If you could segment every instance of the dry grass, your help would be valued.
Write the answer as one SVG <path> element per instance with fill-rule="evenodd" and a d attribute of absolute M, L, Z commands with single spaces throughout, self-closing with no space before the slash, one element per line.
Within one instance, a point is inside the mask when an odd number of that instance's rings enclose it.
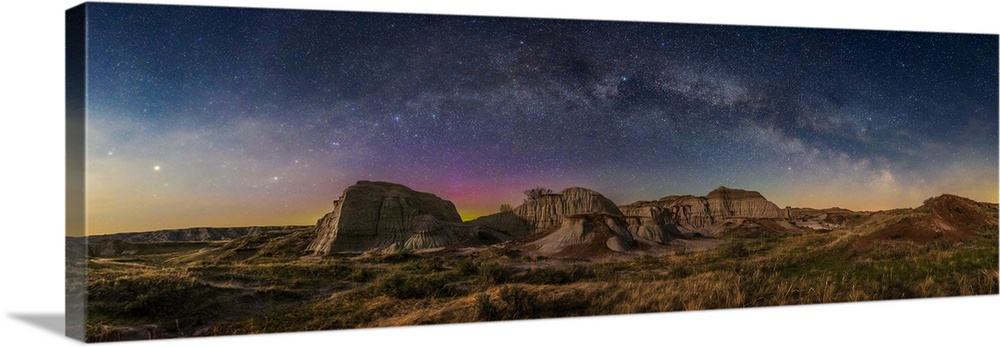
<path fill-rule="evenodd" d="M 186 250 L 167 258 L 162 253 L 93 260 L 88 265 L 88 340 L 97 341 L 409 325 L 497 320 L 641 313 L 986 294 L 998 294 L 997 230 L 983 230 L 978 237 L 957 245 L 880 241 L 865 249 L 851 249 L 851 242 L 870 230 L 860 229 L 757 238 L 730 237 L 725 245 L 714 250 L 621 260 L 577 263 L 486 255 L 469 258 L 411 254 L 313 259 L 289 259 L 286 254 L 272 258 L 250 255 L 238 261 L 204 257 L 204 251 Z"/>

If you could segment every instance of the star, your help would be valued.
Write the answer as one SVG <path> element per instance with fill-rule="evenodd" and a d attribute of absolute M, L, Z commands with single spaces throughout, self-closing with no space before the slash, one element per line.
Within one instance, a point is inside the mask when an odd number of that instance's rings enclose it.
<path fill-rule="evenodd" d="M 918 206 L 925 197 L 947 192 L 989 202 L 998 199 L 996 36 L 646 23 L 423 16 L 415 27 L 410 16 L 334 11 L 290 11 L 291 16 L 261 16 L 262 11 L 233 8 L 191 8 L 192 15 L 212 21 L 191 21 L 192 16 L 162 17 L 156 7 L 96 3 L 88 36 L 88 97 L 95 112 L 88 114 L 88 176 L 112 192 L 160 191 L 164 182 L 147 180 L 151 157 L 158 176 L 170 162 L 170 194 L 129 211 L 147 215 L 210 195 L 218 203 L 211 212 L 177 209 L 175 221 L 146 219 L 131 225 L 94 221 L 100 230 L 146 230 L 185 225 L 231 225 L 247 223 L 210 217 L 252 214 L 256 223 L 313 223 L 300 211 L 316 211 L 360 179 L 391 181 L 436 194 L 465 210 L 495 211 L 501 201 L 519 201 L 522 191 L 539 185 L 558 190 L 574 185 L 594 189 L 622 204 L 677 194 L 702 195 L 720 185 L 757 190 L 778 204 L 811 207 Z M 863 191 L 870 179 L 891 168 L 894 180 L 878 192 Z M 126 212 L 109 208 L 92 212 L 124 221 Z M 138 23 L 127 18 L 158 18 Z"/>

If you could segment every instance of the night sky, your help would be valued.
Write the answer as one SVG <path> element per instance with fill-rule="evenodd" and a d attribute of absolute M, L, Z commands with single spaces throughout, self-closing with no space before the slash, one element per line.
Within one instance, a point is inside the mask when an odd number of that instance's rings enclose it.
<path fill-rule="evenodd" d="M 332 201 L 357 180 L 391 181 L 453 201 L 465 219 L 498 211 L 501 203 L 520 204 L 525 189 L 543 185 L 557 191 L 574 185 L 595 189 L 620 204 L 678 194 L 703 195 L 720 185 L 756 190 L 780 206 L 833 207 L 868 210 L 918 206 L 925 199 L 945 192 L 996 203 L 998 195 L 998 41 L 996 35 L 972 35 L 474 17 L 91 4 L 88 27 L 88 234 L 200 226 L 311 224 L 332 208 Z"/>

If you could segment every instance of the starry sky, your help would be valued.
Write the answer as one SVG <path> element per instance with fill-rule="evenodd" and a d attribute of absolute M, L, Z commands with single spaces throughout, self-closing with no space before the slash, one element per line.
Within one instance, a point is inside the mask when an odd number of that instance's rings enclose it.
<path fill-rule="evenodd" d="M 780 206 L 873 210 L 917 206 L 928 197 L 949 193 L 989 202 L 998 201 L 998 36 L 623 22 L 134 5 L 93 4 L 88 13 L 87 156 L 88 234 L 204 226 L 311 224 L 329 210 L 342 191 L 358 180 L 392 181 L 451 200 L 465 220 L 498 211 L 501 203 L 520 204 L 525 189 L 541 185 L 557 190 L 574 185 L 595 189 L 620 204 L 678 194 L 703 195 L 720 185 L 756 190 Z"/>

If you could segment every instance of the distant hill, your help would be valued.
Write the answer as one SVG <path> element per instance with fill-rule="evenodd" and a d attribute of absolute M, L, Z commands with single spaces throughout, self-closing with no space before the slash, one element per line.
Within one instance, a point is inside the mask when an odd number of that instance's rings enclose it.
<path fill-rule="evenodd" d="M 983 231 L 994 230 L 998 227 L 998 204 L 978 202 L 959 196 L 946 194 L 926 200 L 922 206 L 912 209 L 900 209 L 874 213 L 858 226 L 872 231 L 852 242 L 852 248 L 864 248 L 878 241 L 905 241 L 921 245 L 933 242 L 954 243 L 965 241 Z"/>
<path fill-rule="evenodd" d="M 789 208 L 789 219 L 798 226 L 803 228 L 827 230 L 837 228 L 854 225 L 863 220 L 871 214 L 871 212 L 858 212 L 836 207 L 824 209 L 804 208 Z"/>
<path fill-rule="evenodd" d="M 100 235 L 88 236 L 88 240 L 92 241 L 104 241 L 108 240 L 132 242 L 167 242 L 190 241 L 213 241 L 230 240 L 245 236 L 259 234 L 272 231 L 284 231 L 301 229 L 306 228 L 312 228 L 312 226 L 247 226 L 245 227 L 199 227 L 179 229 L 174 229 L 140 232 L 136 232 Z"/>

